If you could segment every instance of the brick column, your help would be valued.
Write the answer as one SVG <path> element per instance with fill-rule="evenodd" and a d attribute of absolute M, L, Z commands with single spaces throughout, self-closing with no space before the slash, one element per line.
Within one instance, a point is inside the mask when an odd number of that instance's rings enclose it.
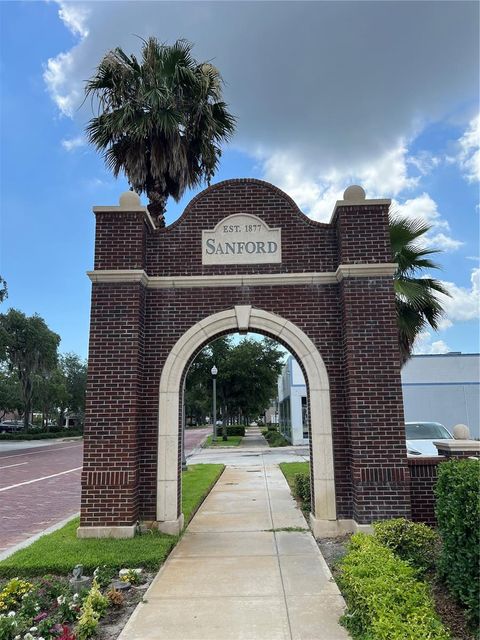
<path fill-rule="evenodd" d="M 398 336 L 392 279 L 393 272 L 388 225 L 389 200 L 365 200 L 364 192 L 358 186 L 346 190 L 344 201 L 337 203 L 333 221 L 337 228 L 340 266 L 338 272 L 342 310 L 344 370 L 350 438 L 351 469 L 353 490 L 353 518 L 357 524 L 367 524 L 374 520 L 399 516 L 410 517 L 409 469 L 407 464 Z"/>
<path fill-rule="evenodd" d="M 133 536 L 138 515 L 138 431 L 140 416 L 140 399 L 143 370 L 145 296 L 144 275 L 146 234 L 145 209 L 141 207 L 137 194 L 127 193 L 122 196 L 119 207 L 95 207 L 96 220 L 95 271 L 89 275 L 93 281 L 85 426 L 84 463 L 82 477 L 81 524 L 77 532 L 79 537 Z M 108 274 L 124 272 L 126 282 L 108 282 Z M 107 281 L 96 282 L 97 273 L 107 274 Z"/>

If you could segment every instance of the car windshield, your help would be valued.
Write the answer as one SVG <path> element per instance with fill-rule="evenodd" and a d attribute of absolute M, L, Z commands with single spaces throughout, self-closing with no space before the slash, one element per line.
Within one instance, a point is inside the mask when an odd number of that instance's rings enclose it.
<path fill-rule="evenodd" d="M 447 430 L 440 423 L 412 423 L 406 425 L 406 440 L 425 440 L 446 439 L 450 439 L 451 437 Z"/>

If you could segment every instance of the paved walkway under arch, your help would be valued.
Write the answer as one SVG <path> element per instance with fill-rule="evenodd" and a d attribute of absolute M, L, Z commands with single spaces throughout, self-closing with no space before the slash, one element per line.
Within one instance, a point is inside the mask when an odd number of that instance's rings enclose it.
<path fill-rule="evenodd" d="M 228 466 L 188 527 L 183 537 L 148 589 L 144 603 L 139 604 L 118 640 L 343 640 L 350 637 L 337 621 L 344 610 L 344 601 L 317 546 L 278 466 L 255 462 L 252 466 Z"/>

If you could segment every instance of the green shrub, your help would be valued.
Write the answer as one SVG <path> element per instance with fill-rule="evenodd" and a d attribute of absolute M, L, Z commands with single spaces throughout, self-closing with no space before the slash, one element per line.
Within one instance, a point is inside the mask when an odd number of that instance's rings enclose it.
<path fill-rule="evenodd" d="M 347 613 L 342 617 L 342 622 L 357 640 L 447 640 L 450 636 L 436 616 L 433 603 L 426 584 L 417 579 L 415 569 L 395 555 L 392 550 L 385 546 L 375 537 L 359 533 L 352 536 L 346 556 L 341 560 L 338 582 L 348 606 Z"/>
<path fill-rule="evenodd" d="M 91 602 L 87 599 L 84 603 L 82 608 L 82 612 L 78 622 L 76 630 L 79 640 L 87 640 L 95 635 L 98 627 L 100 616 L 94 609 Z"/>
<path fill-rule="evenodd" d="M 270 424 L 268 425 L 267 426 L 267 430 L 270 431 L 278 431 L 278 425 L 276 424 Z"/>
<path fill-rule="evenodd" d="M 471 459 L 457 459 L 440 464 L 438 468 L 438 480 L 435 488 L 436 502 L 436 514 L 442 545 L 439 562 L 439 571 L 455 598 L 467 608 L 469 618 L 474 624 L 479 622 L 480 580 L 479 570 L 480 528 L 480 496 L 479 491 L 480 461 Z"/>
<path fill-rule="evenodd" d="M 10 610 L 15 608 L 22 599 L 22 597 L 31 591 L 33 587 L 32 583 L 31 583 L 19 578 L 12 578 L 3 588 L 0 593 L 0 612 L 7 612 Z"/>
<path fill-rule="evenodd" d="M 245 426 L 241 425 L 231 425 L 227 426 L 227 436 L 240 436 L 244 437 L 245 435 Z M 223 428 L 219 427 L 218 435 L 220 436 L 222 433 L 222 429 Z"/>
<path fill-rule="evenodd" d="M 295 497 L 302 501 L 302 510 L 310 510 L 311 504 L 311 496 L 310 473 L 296 473 L 294 476 L 293 486 L 293 490 Z"/>
<path fill-rule="evenodd" d="M 270 447 L 276 447 L 287 446 L 290 444 L 278 431 L 274 430 L 267 430 L 263 434 L 268 443 Z"/>
<path fill-rule="evenodd" d="M 93 573 L 93 576 L 96 580 L 100 588 L 106 588 L 113 580 L 116 576 L 117 573 L 115 569 L 106 565 L 101 565 L 96 568 Z"/>
<path fill-rule="evenodd" d="M 422 523 L 415 523 L 403 518 L 397 518 L 389 520 L 378 522 L 373 525 L 375 536 L 380 542 L 388 547 L 403 560 L 407 561 L 414 567 L 422 571 L 429 569 L 434 566 L 436 551 L 438 547 L 438 536 L 431 528 Z"/>
<path fill-rule="evenodd" d="M 38 440 L 68 437 L 74 437 L 83 436 L 83 431 L 75 429 L 64 429 L 60 431 L 50 432 L 34 431 L 10 433 L 0 433 L 0 440 L 16 441 L 23 440 L 27 441 L 32 440 Z"/>

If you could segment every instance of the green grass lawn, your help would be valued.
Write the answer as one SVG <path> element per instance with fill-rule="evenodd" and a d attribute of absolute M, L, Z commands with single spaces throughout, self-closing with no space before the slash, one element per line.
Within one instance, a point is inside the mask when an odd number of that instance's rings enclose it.
<path fill-rule="evenodd" d="M 182 507 L 186 525 L 191 519 L 220 476 L 224 469 L 224 465 L 220 464 L 199 464 L 189 466 L 187 471 L 182 473 Z"/>
<path fill-rule="evenodd" d="M 203 446 L 206 447 L 220 447 L 224 446 L 229 447 L 238 446 L 241 442 L 243 438 L 242 436 L 228 436 L 226 441 L 223 440 L 221 435 L 217 435 L 217 439 L 216 442 L 212 442 L 212 437 L 210 434 L 207 438 Z"/>
<path fill-rule="evenodd" d="M 59 530 L 44 536 L 27 547 L 18 551 L 0 563 L 0 577 L 31 576 L 49 574 L 69 574 L 76 564 L 82 564 L 87 575 L 100 565 L 105 565 L 117 568 L 142 567 L 152 570 L 158 569 L 177 542 L 178 538 L 154 531 L 128 539 L 77 539 L 76 530 L 79 525 L 79 518 L 75 518 Z M 182 475 L 182 505 L 186 525 L 207 495 L 224 469 L 224 465 L 217 464 L 191 465 Z"/>
<path fill-rule="evenodd" d="M 294 478 L 297 473 L 309 473 L 310 462 L 299 462 L 285 463 L 279 463 L 280 468 L 284 475 L 292 491 L 294 487 Z"/>

